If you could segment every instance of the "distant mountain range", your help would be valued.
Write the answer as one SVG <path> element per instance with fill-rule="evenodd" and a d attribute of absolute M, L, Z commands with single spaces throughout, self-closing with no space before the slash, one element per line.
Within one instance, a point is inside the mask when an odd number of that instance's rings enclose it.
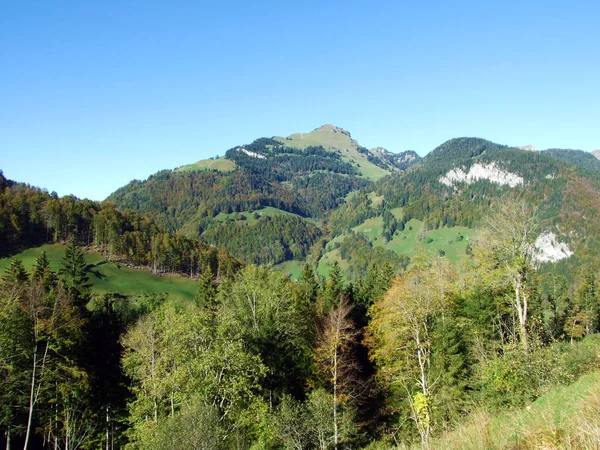
<path fill-rule="evenodd" d="M 454 239 L 440 238 L 439 245 L 424 246 L 422 236 L 440 234 L 439 230 L 453 230 L 453 236 L 474 229 L 494 199 L 520 192 L 540 208 L 546 229 L 555 235 L 558 242 L 579 249 L 579 258 L 587 258 L 596 245 L 584 241 L 600 230 L 588 223 L 589 217 L 597 217 L 596 202 L 600 180 L 600 161 L 590 153 L 577 150 L 553 149 L 538 151 L 534 146 L 512 147 L 477 138 L 456 138 L 443 143 L 422 158 L 413 150 L 395 154 L 381 147 L 370 149 L 363 147 L 344 129 L 331 125 L 324 125 L 308 133 L 299 133 L 284 137 L 260 138 L 249 144 L 241 144 L 226 151 L 223 157 L 201 161 L 172 170 L 161 171 L 144 181 L 133 181 L 107 198 L 121 209 L 130 209 L 148 216 L 171 231 L 198 238 L 210 244 L 223 247 L 244 261 L 268 266 L 277 265 L 289 273 L 296 273 L 301 262 L 311 258 L 324 274 L 335 260 L 350 273 L 361 273 L 368 263 L 380 259 L 399 265 L 418 252 L 436 252 L 460 258 L 467 241 L 452 247 Z"/>

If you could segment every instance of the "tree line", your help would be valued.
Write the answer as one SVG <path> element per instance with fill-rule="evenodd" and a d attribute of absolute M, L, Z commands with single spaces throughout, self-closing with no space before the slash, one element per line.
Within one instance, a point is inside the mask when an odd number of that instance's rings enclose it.
<path fill-rule="evenodd" d="M 8 256 L 24 249 L 42 244 L 73 241 L 82 246 L 93 247 L 103 253 L 110 260 L 121 261 L 149 269 L 154 273 L 178 273 L 196 278 L 207 268 L 215 274 L 231 273 L 241 264 L 224 251 L 185 237 L 172 234 L 149 219 L 127 210 L 119 212 L 113 204 L 94 202 L 86 199 L 80 200 L 73 196 L 62 197 L 28 185 L 7 180 L 0 172 L 0 240 L 3 244 L 0 248 L 0 256 Z"/>

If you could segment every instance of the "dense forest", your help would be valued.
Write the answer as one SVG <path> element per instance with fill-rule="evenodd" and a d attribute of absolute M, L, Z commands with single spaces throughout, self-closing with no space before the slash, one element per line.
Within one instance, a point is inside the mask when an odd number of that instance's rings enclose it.
<path fill-rule="evenodd" d="M 106 255 L 109 260 L 122 261 L 136 266 L 147 267 L 154 273 L 182 273 L 196 279 L 207 267 L 215 274 L 230 273 L 241 264 L 226 252 L 180 235 L 172 234 L 149 219 L 127 210 L 119 211 L 110 203 L 100 203 L 69 196 L 59 198 L 56 194 L 9 180 L 0 172 L 0 257 L 8 256 L 26 248 L 52 242 L 74 242 L 80 246 L 91 247 Z"/>
<path fill-rule="evenodd" d="M 516 191 L 492 202 L 480 222 L 479 236 L 466 260 L 453 268 L 444 257 L 416 256 L 409 260 L 371 246 L 365 238 L 350 234 L 335 246 L 348 259 L 357 259 L 364 265 L 349 279 L 336 262 L 326 280 L 318 277 L 309 259 L 297 283 L 271 270 L 238 263 L 224 251 L 166 231 L 151 220 L 113 206 L 51 194 L 1 177 L 0 218 L 4 256 L 44 242 L 69 241 L 58 271 L 53 273 L 43 252 L 29 271 L 15 257 L 0 279 L 0 380 L 1 410 L 0 425 L 7 448 L 200 448 L 204 449 L 355 448 L 464 448 L 467 444 L 452 432 L 484 409 L 496 413 L 526 406 L 557 385 L 566 385 L 599 367 L 600 300 L 594 266 L 587 266 L 570 279 L 553 270 L 540 271 L 533 257 L 533 245 L 541 230 L 541 214 Z M 197 297 L 190 302 L 158 295 L 121 296 L 117 292 L 100 294 L 91 289 L 81 248 L 94 247 L 108 256 L 159 272 L 181 272 L 197 279 Z M 323 242 L 317 233 L 311 237 L 300 218 L 258 218 L 254 224 L 267 234 L 270 222 L 279 221 L 292 240 L 303 238 L 314 248 Z M 572 448 L 585 448 L 591 434 L 581 433 L 568 437 Z M 384 202 L 379 206 L 390 230 L 405 225 L 389 215 Z M 516 433 L 515 443 L 528 449 L 527 436 Z M 369 199 L 359 192 L 348 203 L 369 203 Z M 564 443 L 565 435 L 558 434 L 553 442 Z M 569 427 L 584 427 L 584 418 Z M 290 246 L 287 251 L 306 252 Z"/>

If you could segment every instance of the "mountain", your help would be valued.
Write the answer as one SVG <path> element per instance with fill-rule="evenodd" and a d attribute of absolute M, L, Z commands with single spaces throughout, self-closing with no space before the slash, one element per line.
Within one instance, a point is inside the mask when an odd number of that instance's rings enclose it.
<path fill-rule="evenodd" d="M 598 150 L 594 150 L 591 152 L 596 158 L 600 159 L 600 149 L 596 149 Z"/>
<path fill-rule="evenodd" d="M 277 267 L 298 277 L 303 260 L 311 259 L 325 276 L 336 260 L 349 277 L 364 274 L 369 265 L 385 261 L 397 268 L 405 267 L 413 256 L 423 252 L 447 257 L 456 262 L 465 257 L 475 228 L 492 203 L 507 195 L 524 195 L 539 208 L 547 234 L 543 241 L 547 253 L 572 261 L 572 266 L 591 256 L 597 244 L 587 242 L 600 230 L 586 218 L 600 216 L 595 200 L 598 196 L 600 162 L 587 152 L 553 149 L 537 152 L 496 143 L 481 138 L 465 137 L 450 139 L 434 149 L 422 159 L 413 150 L 394 155 L 381 146 L 368 150 L 353 139 L 348 131 L 332 125 L 325 125 L 307 133 L 293 134 L 287 137 L 262 138 L 227 150 L 224 157 L 160 172 L 143 181 L 134 181 L 112 194 L 108 200 L 121 209 L 130 209 L 150 217 L 167 228 L 224 248 L 245 262 Z M 575 251 L 577 258 L 565 258 Z"/>
<path fill-rule="evenodd" d="M 408 168 L 421 160 L 415 152 L 406 152 L 399 155 L 380 149 L 368 150 L 357 143 L 346 130 L 332 125 L 325 125 L 307 133 L 294 134 L 287 137 L 260 138 L 248 144 L 238 145 L 226 151 L 223 158 L 201 161 L 172 170 L 164 170 L 143 181 L 135 180 L 109 196 L 108 200 L 121 209 L 129 209 L 149 217 L 173 232 L 181 232 L 190 237 L 199 237 L 211 245 L 223 246 L 245 261 L 260 264 L 276 264 L 291 259 L 304 259 L 323 232 L 316 222 L 325 220 L 331 212 L 342 204 L 349 193 L 367 186 L 373 181 Z M 231 239 L 224 236 L 234 236 L 245 241 L 264 242 L 263 246 L 239 246 L 240 239 Z"/>
<path fill-rule="evenodd" d="M 361 254 L 366 255 L 365 245 L 356 243 L 358 238 L 366 241 L 367 247 L 391 251 L 409 257 L 422 253 L 443 255 L 455 261 L 463 257 L 468 250 L 468 241 L 493 202 L 500 201 L 505 196 L 524 196 L 537 209 L 542 221 L 543 235 L 539 242 L 540 264 L 559 261 L 573 268 L 593 259 L 600 248 L 595 238 L 600 232 L 600 177 L 596 167 L 597 161 L 588 153 L 569 150 L 525 151 L 478 138 L 454 138 L 435 148 L 418 164 L 404 172 L 395 174 L 375 182 L 355 195 L 330 215 L 330 239 L 319 258 L 323 264 L 336 260 L 350 271 L 357 271 L 355 261 L 358 255 L 352 255 L 345 247 L 362 247 Z"/>
<path fill-rule="evenodd" d="M 592 169 L 600 172 L 600 162 L 596 156 L 591 153 L 580 150 L 566 149 L 549 149 L 544 151 L 544 153 L 554 158 L 559 160 L 573 163 L 584 168 Z"/>

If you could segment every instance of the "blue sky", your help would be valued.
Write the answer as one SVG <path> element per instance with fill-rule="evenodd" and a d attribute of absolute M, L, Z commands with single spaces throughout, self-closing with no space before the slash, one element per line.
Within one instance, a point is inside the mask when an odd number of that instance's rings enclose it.
<path fill-rule="evenodd" d="M 480 136 L 503 144 L 584 149 L 590 151 L 600 147 L 600 6 L 598 1 L 406 2 L 281 2 L 49 1 L 3 2 L 0 17 L 0 167 L 9 178 L 68 194 L 100 200 L 132 179 L 144 179 L 154 172 L 224 153 L 229 148 L 261 137 L 309 131 L 327 122 L 342 126 L 365 147 L 383 146 L 394 152 L 413 149 L 422 155 L 453 136 Z"/>

